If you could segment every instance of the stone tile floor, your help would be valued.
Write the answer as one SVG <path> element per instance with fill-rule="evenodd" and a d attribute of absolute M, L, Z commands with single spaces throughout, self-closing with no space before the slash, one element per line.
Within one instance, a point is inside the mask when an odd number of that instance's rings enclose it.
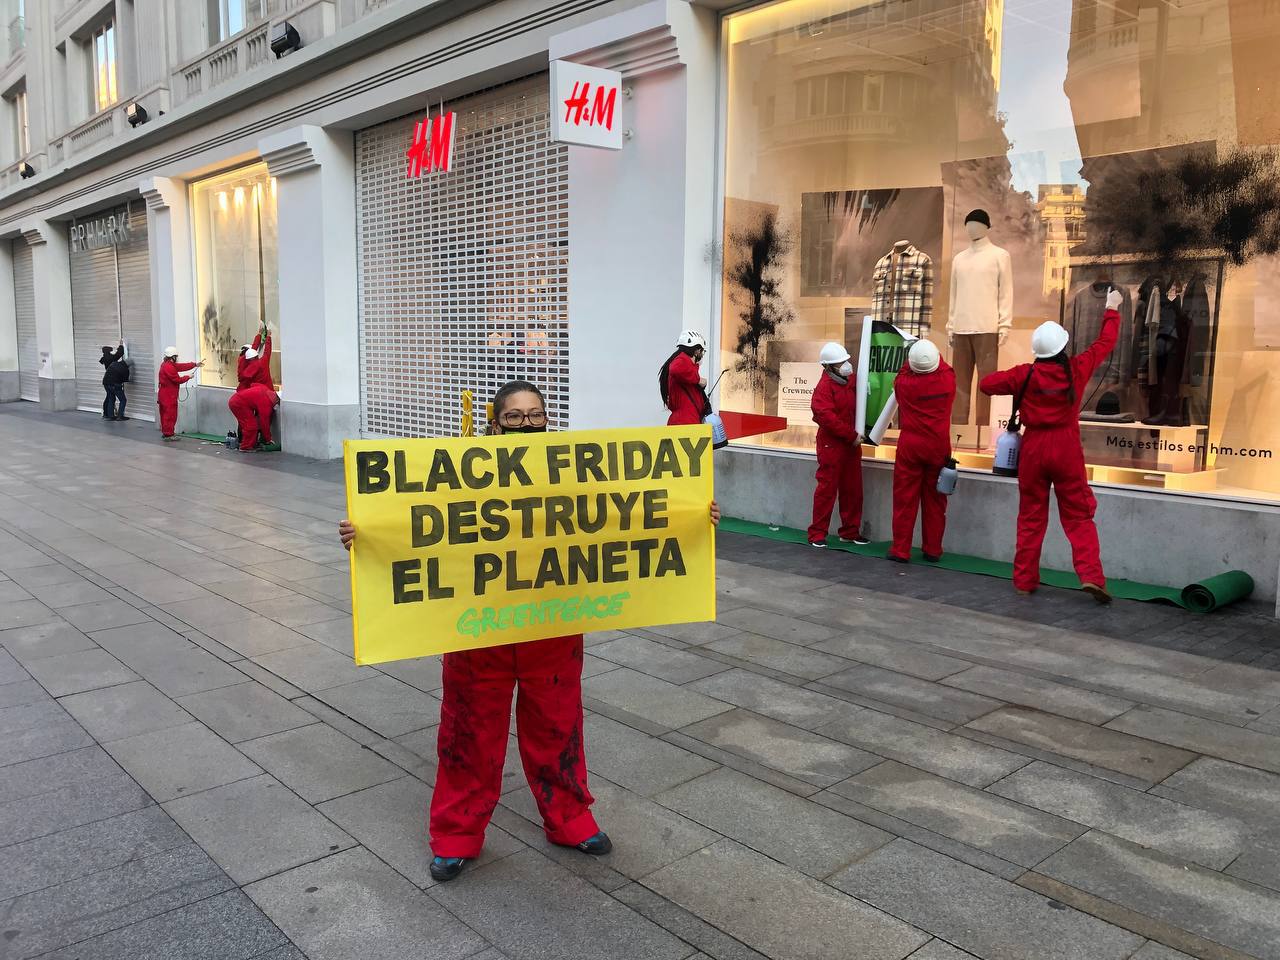
<path fill-rule="evenodd" d="M 1002 582 L 729 536 L 719 538 L 720 622 L 588 635 L 587 732 L 597 810 L 618 848 L 597 861 L 547 845 L 513 755 L 484 855 L 454 884 L 432 883 L 423 828 L 434 764 L 441 670 L 434 659 L 358 668 L 351 663 L 346 561 L 333 533 L 343 505 L 338 466 L 188 443 L 161 445 L 150 423 L 106 424 L 88 414 L 43 415 L 22 403 L 0 411 L 0 958 L 272 960 L 694 958 L 1089 960 L 1280 957 L 1280 655 L 1280 631 L 1261 604 L 1199 619 L 1178 610 L 1122 602 L 1104 611 L 1078 595 L 1048 589 L 1027 601 Z"/>

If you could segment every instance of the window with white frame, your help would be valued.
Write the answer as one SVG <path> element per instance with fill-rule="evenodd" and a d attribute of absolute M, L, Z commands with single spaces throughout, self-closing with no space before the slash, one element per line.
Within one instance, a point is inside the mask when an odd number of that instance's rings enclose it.
<path fill-rule="evenodd" d="M 239 33 L 247 27 L 267 18 L 267 0 L 213 0 L 210 4 L 211 20 L 215 7 L 218 31 L 217 40 L 225 40 Z"/>
<path fill-rule="evenodd" d="M 116 32 L 114 19 L 107 21 L 94 32 L 92 42 L 92 93 L 95 112 L 105 110 L 118 101 L 117 78 Z"/>

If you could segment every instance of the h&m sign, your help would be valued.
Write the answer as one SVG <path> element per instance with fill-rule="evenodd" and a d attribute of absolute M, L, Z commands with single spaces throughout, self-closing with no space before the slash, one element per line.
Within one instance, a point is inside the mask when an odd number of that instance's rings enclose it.
<path fill-rule="evenodd" d="M 614 149 L 622 149 L 624 139 L 619 105 L 622 89 L 622 73 L 555 59 L 550 66 L 552 141 Z"/>
<path fill-rule="evenodd" d="M 131 219 L 129 207 L 125 207 L 108 215 L 100 216 L 90 220 L 73 221 L 70 228 L 70 246 L 72 253 L 125 244 L 131 239 Z"/>
<path fill-rule="evenodd" d="M 419 120 L 415 126 L 413 140 L 406 154 L 408 162 L 407 179 L 417 179 L 423 174 L 437 170 L 445 172 L 451 171 L 456 131 L 456 114 L 452 112 L 442 113 L 435 117 Z"/>

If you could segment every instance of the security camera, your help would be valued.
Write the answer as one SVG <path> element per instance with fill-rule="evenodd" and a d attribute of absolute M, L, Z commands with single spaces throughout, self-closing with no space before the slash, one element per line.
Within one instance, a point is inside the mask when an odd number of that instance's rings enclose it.
<path fill-rule="evenodd" d="M 136 102 L 132 102 L 126 108 L 126 117 L 131 127 L 135 127 L 148 121 L 149 115 L 146 109 L 140 104 Z"/>
<path fill-rule="evenodd" d="M 296 29 L 286 20 L 272 27 L 270 46 L 277 59 L 281 58 L 284 54 L 298 49 L 302 46 L 301 39 Z"/>
<path fill-rule="evenodd" d="M 18 171 L 21 179 L 28 179 L 33 177 L 37 174 L 35 169 L 29 162 L 24 162 L 19 165 Z"/>

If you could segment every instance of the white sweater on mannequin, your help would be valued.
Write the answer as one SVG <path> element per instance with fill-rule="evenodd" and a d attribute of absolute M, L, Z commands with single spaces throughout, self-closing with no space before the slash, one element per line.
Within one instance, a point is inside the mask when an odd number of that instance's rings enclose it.
<path fill-rule="evenodd" d="M 971 245 L 953 258 L 950 285 L 950 307 L 947 328 L 948 336 L 1007 333 L 1012 327 L 1013 294 L 1011 256 L 1006 250 L 993 244 L 987 236 L 972 241 Z"/>

